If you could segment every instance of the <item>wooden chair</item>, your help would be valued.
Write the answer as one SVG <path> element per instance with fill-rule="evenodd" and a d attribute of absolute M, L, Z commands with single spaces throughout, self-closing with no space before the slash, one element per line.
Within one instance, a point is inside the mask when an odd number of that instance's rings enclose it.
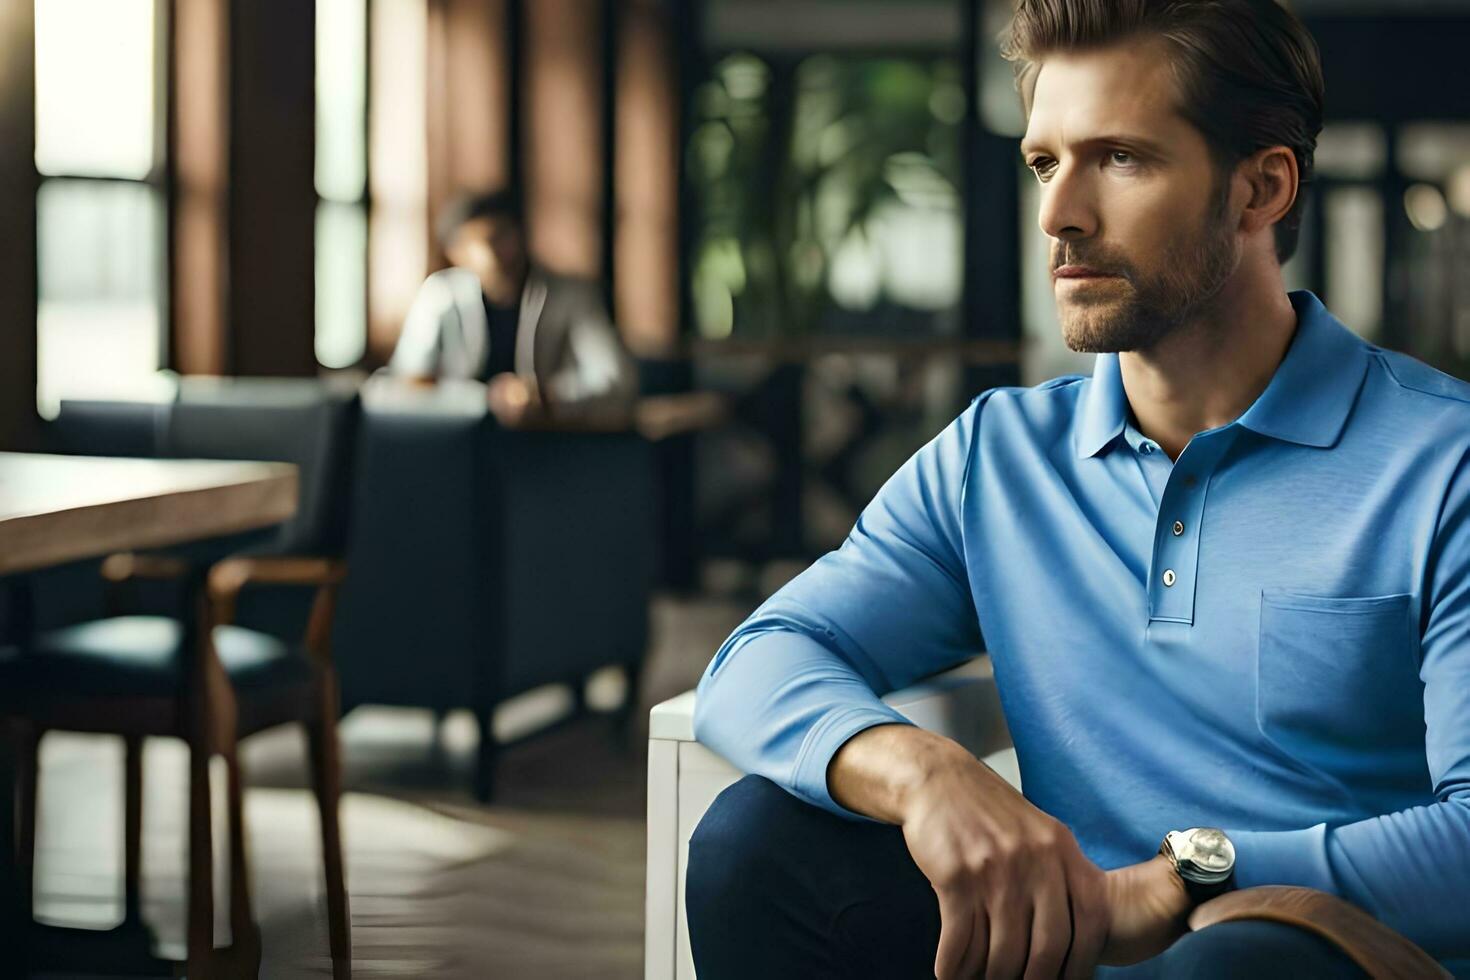
<path fill-rule="evenodd" d="M 152 616 L 117 617 L 43 634 L 32 652 L 0 662 L 1 707 L 22 735 L 17 776 L 18 870 L 22 885 L 23 914 L 30 915 L 40 737 L 49 729 L 123 735 L 125 746 L 125 927 L 141 925 L 142 739 L 150 735 L 185 739 L 190 749 L 189 812 L 188 974 L 196 976 L 257 976 L 260 959 L 259 933 L 252 917 L 243 821 L 238 741 L 256 732 L 288 722 L 304 723 L 309 737 L 313 782 L 321 819 L 331 950 L 336 978 L 350 976 L 349 922 L 338 821 L 340 766 L 336 728 L 337 682 L 327 643 L 337 590 L 345 576 L 345 564 L 336 560 L 275 558 L 226 559 L 210 569 L 197 628 L 184 621 Z M 232 623 L 241 590 L 261 584 L 311 586 L 317 589 L 305 638 L 294 646 Z M 213 886 L 209 761 L 216 753 L 225 759 L 228 775 L 231 947 L 213 949 Z M 140 575 L 176 574 L 180 570 L 133 556 L 115 556 L 106 563 L 109 580 L 120 583 Z"/>
<path fill-rule="evenodd" d="M 22 916 L 30 918 L 40 737 L 50 729 L 122 735 L 125 747 L 125 922 L 119 934 L 146 934 L 141 922 L 142 743 L 147 736 L 177 737 L 189 744 L 189 801 L 187 974 L 200 977 L 257 976 L 261 954 L 259 933 L 251 911 L 238 748 L 241 738 L 283 723 L 301 723 L 309 734 L 312 780 L 321 820 L 330 944 L 335 978 L 350 977 L 349 917 L 339 830 L 340 764 L 336 725 L 339 712 L 338 678 L 331 656 L 331 632 L 338 592 L 347 574 L 341 554 L 345 525 L 345 478 L 355 431 L 356 399 L 322 398 L 308 388 L 274 384 L 265 389 L 249 385 L 209 391 L 197 406 L 172 406 L 170 455 L 275 459 L 299 464 L 304 513 L 281 527 L 275 541 L 255 541 L 249 554 L 212 561 L 168 555 L 114 555 L 103 563 L 102 574 L 114 596 L 146 581 L 173 581 L 182 585 L 183 607 L 176 615 L 118 615 L 39 633 L 21 653 L 0 658 L 0 713 L 17 733 L 17 866 L 22 885 Z M 209 764 L 215 754 L 224 758 L 228 775 L 231 946 L 215 950 Z M 280 613 L 302 589 L 312 589 L 303 637 L 285 636 Z M 241 625 L 236 614 L 251 597 L 264 602 L 270 630 Z"/>

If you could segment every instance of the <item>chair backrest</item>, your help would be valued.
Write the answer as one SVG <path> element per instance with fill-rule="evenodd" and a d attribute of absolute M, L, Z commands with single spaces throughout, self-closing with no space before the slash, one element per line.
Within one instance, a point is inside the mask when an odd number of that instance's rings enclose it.
<path fill-rule="evenodd" d="M 164 438 L 172 402 L 155 402 L 69 399 L 61 401 L 58 415 L 49 425 L 47 431 L 47 449 L 65 454 L 146 457 L 159 456 Z"/>
<path fill-rule="evenodd" d="M 352 573 L 343 590 L 336 631 L 343 704 L 379 703 L 487 710 L 500 700 L 548 683 L 565 683 L 609 664 L 633 666 L 641 661 L 646 644 L 653 557 L 653 474 L 648 445 L 635 434 L 506 430 L 487 411 L 484 386 L 474 382 L 442 383 L 430 389 L 374 380 L 365 387 L 350 554 Z"/>
<path fill-rule="evenodd" d="M 470 383 L 417 390 L 400 385 L 370 382 L 364 390 L 354 495 L 354 528 L 347 558 L 353 570 L 342 592 L 334 634 L 344 710 L 362 703 L 410 704 L 443 709 L 463 707 L 481 688 L 499 645 L 493 638 L 499 620 L 495 568 L 498 556 L 487 530 L 499 506 L 485 477 L 487 410 L 482 386 Z"/>
<path fill-rule="evenodd" d="M 168 419 L 161 454 L 172 458 L 243 459 L 293 463 L 299 468 L 299 503 L 296 515 L 284 524 L 260 549 L 269 553 L 338 556 L 344 553 L 349 519 L 350 486 L 359 404 L 357 390 L 314 379 L 210 379 L 184 379 Z"/>

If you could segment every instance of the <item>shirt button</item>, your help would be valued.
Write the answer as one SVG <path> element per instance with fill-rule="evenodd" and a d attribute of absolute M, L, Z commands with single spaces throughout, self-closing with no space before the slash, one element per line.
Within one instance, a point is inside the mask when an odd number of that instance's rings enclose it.
<path fill-rule="evenodd" d="M 1179 536 L 1183 534 L 1185 527 L 1183 523 L 1177 520 L 1173 525 L 1173 533 L 1175 536 Z"/>
<path fill-rule="evenodd" d="M 1151 443 L 1145 442 L 1140 445 L 1140 452 L 1144 455 L 1151 455 L 1154 451 L 1154 447 Z"/>
<path fill-rule="evenodd" d="M 1166 569 L 1163 574 L 1162 578 L 1163 582 L 1166 587 L 1172 587 L 1177 580 L 1175 572 L 1171 569 Z"/>

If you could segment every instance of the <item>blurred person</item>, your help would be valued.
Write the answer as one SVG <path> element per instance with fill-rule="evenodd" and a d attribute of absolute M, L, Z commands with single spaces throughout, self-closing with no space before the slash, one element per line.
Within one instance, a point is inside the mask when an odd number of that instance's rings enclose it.
<path fill-rule="evenodd" d="M 628 419 L 636 392 L 636 369 L 609 318 L 597 283 L 554 275 L 531 264 L 527 255 L 519 198 L 512 190 L 460 196 L 447 206 L 438 221 L 438 238 L 451 267 L 432 273 L 420 287 L 388 367 L 391 374 L 427 383 L 439 379 L 475 379 L 486 382 L 489 407 L 503 424 L 517 426 L 544 419 L 616 424 Z"/>
<path fill-rule="evenodd" d="M 1097 967 L 1119 977 L 1362 976 L 1341 950 L 1300 928 L 1268 921 L 1229 922 L 1187 934 L 1186 919 L 1198 903 L 1233 887 L 1295 884 L 1352 902 L 1451 966 L 1470 972 L 1470 384 L 1359 340 L 1309 292 L 1286 292 L 1280 267 L 1295 251 L 1325 89 L 1316 44 L 1300 22 L 1275 0 L 1020 0 L 1004 40 L 1028 121 L 1020 151 L 1041 186 L 1038 221 L 1050 240 L 1054 294 L 1067 344 L 1098 355 L 1093 375 L 986 392 L 882 487 L 845 542 L 771 597 L 721 646 L 698 686 L 696 736 L 749 774 L 717 798 L 691 839 L 685 900 L 693 954 L 701 980 L 756 976 L 1090 977 Z M 960 662 L 987 649 L 1021 768 L 1024 796 L 955 742 L 912 726 L 879 696 Z"/>

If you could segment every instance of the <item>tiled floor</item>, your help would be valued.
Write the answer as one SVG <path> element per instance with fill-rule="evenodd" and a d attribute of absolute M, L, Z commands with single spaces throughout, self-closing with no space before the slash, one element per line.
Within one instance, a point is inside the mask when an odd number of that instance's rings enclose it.
<path fill-rule="evenodd" d="M 475 737 L 469 718 L 450 716 L 436 749 L 428 713 L 375 708 L 350 715 L 343 727 L 347 791 L 342 814 L 352 912 L 355 977 L 636 977 L 641 975 L 644 830 L 644 732 L 621 745 L 604 717 L 590 718 L 513 748 L 503 757 L 498 797 L 490 807 L 476 805 L 466 790 Z M 246 745 L 247 814 L 256 914 L 264 936 L 263 978 L 329 977 L 317 820 L 305 782 L 304 739 L 290 728 L 259 735 Z M 121 817 L 121 747 L 114 739 L 53 733 L 43 744 L 42 811 L 37 860 L 37 914 L 47 920 L 105 926 L 120 917 Z M 165 955 L 182 956 L 186 754 L 181 744 L 155 739 L 146 748 L 145 905 Z M 740 602 L 659 600 L 653 610 L 654 639 L 644 683 L 644 707 L 691 686 L 719 643 L 749 607 Z M 511 730 L 560 703 L 554 691 L 505 711 L 496 724 Z M 221 870 L 219 942 L 227 937 Z M 602 693 L 618 696 L 611 678 Z"/>

